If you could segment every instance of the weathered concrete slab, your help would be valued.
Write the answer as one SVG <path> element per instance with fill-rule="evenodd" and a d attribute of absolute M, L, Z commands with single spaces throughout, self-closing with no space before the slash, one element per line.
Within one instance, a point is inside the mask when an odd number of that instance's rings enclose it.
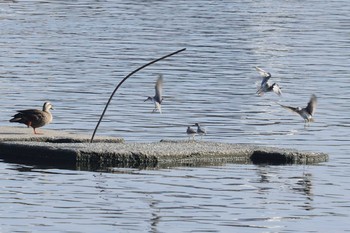
<path fill-rule="evenodd" d="M 64 165 L 84 170 L 92 170 L 105 169 L 109 167 L 135 167 L 139 168 L 154 167 L 163 167 L 189 165 L 193 166 L 216 165 L 230 162 L 233 163 L 258 163 L 281 164 L 310 164 L 324 162 L 328 160 L 328 155 L 323 153 L 301 152 L 296 150 L 267 147 L 243 144 L 235 144 L 211 142 L 173 141 L 166 141 L 151 143 L 121 143 L 111 142 L 110 139 L 104 141 L 101 137 L 99 142 L 90 143 L 73 141 L 73 143 L 68 143 L 72 137 L 79 141 L 82 136 L 69 134 L 60 131 L 48 133 L 51 135 L 49 141 L 41 140 L 8 140 L 9 138 L 3 135 L 0 126 L 0 158 L 7 161 L 46 164 L 52 166 Z M 57 138 L 53 135 L 57 133 Z M 28 136 L 23 135 L 24 139 Z M 19 136 L 18 139 L 23 137 Z"/>
<path fill-rule="evenodd" d="M 62 142 L 70 143 L 81 142 L 89 142 L 92 135 L 80 134 L 75 134 L 68 132 L 64 131 L 41 129 L 41 128 L 36 130 L 41 134 L 34 134 L 32 128 L 28 128 L 24 126 L 22 127 L 16 127 L 2 126 L 0 129 L 0 141 L 31 141 L 40 142 L 38 141 L 45 142 L 57 142 L 55 143 Z M 100 136 L 96 136 L 93 142 L 124 142 L 124 139 L 122 138 Z"/>

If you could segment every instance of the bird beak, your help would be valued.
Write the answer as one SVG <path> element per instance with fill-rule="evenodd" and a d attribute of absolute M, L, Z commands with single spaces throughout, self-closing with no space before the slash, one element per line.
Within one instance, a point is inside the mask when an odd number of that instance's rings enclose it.
<path fill-rule="evenodd" d="M 145 102 L 150 99 L 149 96 L 148 98 L 143 101 Z"/>

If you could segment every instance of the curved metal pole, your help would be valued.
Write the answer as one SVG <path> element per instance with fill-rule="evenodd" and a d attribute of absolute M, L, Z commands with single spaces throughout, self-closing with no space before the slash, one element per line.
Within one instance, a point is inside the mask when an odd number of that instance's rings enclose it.
<path fill-rule="evenodd" d="M 184 48 L 182 49 L 177 51 L 152 61 L 144 65 L 133 71 L 124 78 L 117 86 L 112 93 L 104 109 L 96 126 L 94 130 L 93 134 L 91 138 L 90 143 L 92 143 L 97 130 L 110 103 L 114 95 L 120 86 L 131 76 L 142 69 L 148 66 L 166 58 L 174 55 L 181 52 L 186 50 L 186 48 Z"/>

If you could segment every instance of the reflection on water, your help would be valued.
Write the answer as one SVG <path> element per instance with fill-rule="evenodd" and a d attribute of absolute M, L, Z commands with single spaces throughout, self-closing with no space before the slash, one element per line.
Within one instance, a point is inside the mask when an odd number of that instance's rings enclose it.
<path fill-rule="evenodd" d="M 307 224 L 310 220 L 318 222 L 325 218 L 330 219 L 334 216 L 347 217 L 340 212 L 346 213 L 346 207 L 340 208 L 337 214 L 329 213 L 328 187 L 333 186 L 311 176 L 321 167 L 285 166 L 281 167 L 244 165 L 227 165 L 219 167 L 164 169 L 160 170 L 114 169 L 114 173 L 94 173 L 53 169 L 47 170 L 33 167 L 2 164 L 2 177 L 11 177 L 11 179 L 0 178 L 4 188 L 1 192 L 4 215 L 0 218 L 4 229 L 14 229 L 26 226 L 27 231 L 42 231 L 46 229 L 62 231 L 73 221 L 75 228 L 71 231 L 84 232 L 97 232 L 95 226 L 101 226 L 106 232 L 123 231 L 176 232 L 199 231 L 227 232 L 234 229 L 252 231 L 256 229 L 264 229 L 274 232 L 289 229 L 301 230 L 299 225 L 303 225 L 305 231 L 313 231 L 315 227 Z M 313 190 L 314 186 L 327 188 L 318 188 L 316 197 Z M 94 221 L 90 222 L 93 215 Z M 41 224 L 44 217 L 45 223 Z"/>
<path fill-rule="evenodd" d="M 131 71 L 154 59 L 182 48 L 187 48 L 185 52 L 151 66 L 127 80 L 120 89 L 111 104 L 97 134 L 123 137 L 128 141 L 158 141 L 162 139 L 185 139 L 187 125 L 199 122 L 208 130 L 205 140 L 258 144 L 318 151 L 330 154 L 330 163 L 318 166 L 272 166 L 234 165 L 152 170 L 142 170 L 111 168 L 111 173 L 92 173 L 82 171 L 1 163 L 1 199 L 0 230 L 5 232 L 40 231 L 102 232 L 230 232 L 234 231 L 257 232 L 310 232 L 321 231 L 342 232 L 347 230 L 349 185 L 349 113 L 350 85 L 348 62 L 350 5 L 348 1 L 242 1 L 236 2 L 199 0 L 189 1 L 105 1 L 79 0 L 72 1 L 1 1 L 0 6 L 1 33 L 0 40 L 0 125 L 9 125 L 8 119 L 18 109 L 41 107 L 44 101 L 49 100 L 55 105 L 54 122 L 46 128 L 87 133 L 91 134 L 107 100 L 116 84 Z M 313 92 L 319 99 L 314 123 L 305 128 L 301 118 L 282 109 L 275 102 L 293 106 L 303 105 Z M 256 96 L 256 83 L 261 80 L 254 69 L 255 64 L 273 73 L 274 81 L 280 84 L 283 94 L 281 98 L 271 93 L 261 97 Z M 154 91 L 154 83 L 159 73 L 164 75 L 164 101 L 162 105 L 163 114 L 152 114 L 152 106 L 143 102 L 144 98 Z"/>

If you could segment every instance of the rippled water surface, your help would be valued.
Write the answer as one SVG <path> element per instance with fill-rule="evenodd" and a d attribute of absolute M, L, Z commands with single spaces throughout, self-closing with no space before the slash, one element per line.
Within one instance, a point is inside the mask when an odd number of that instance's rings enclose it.
<path fill-rule="evenodd" d="M 127 141 L 158 141 L 162 139 L 186 139 L 186 126 L 198 122 L 206 127 L 208 134 L 204 140 L 240 143 L 250 143 L 325 152 L 330 156 L 329 162 L 313 166 L 262 166 L 229 164 L 221 166 L 194 168 L 190 167 L 152 170 L 113 169 L 111 173 L 90 172 L 14 164 L 0 163 L 0 195 L 1 199 L 0 232 L 238 232 L 339 232 L 350 231 L 349 217 L 350 199 L 349 121 L 350 99 L 350 1 L 279 1 L 275 0 L 259 1 L 102 1 L 0 1 L 0 109 L 0 126 L 10 126 L 9 119 L 17 109 L 40 108 L 47 99 L 54 104 L 54 122 L 45 128 L 91 134 L 108 99 L 117 83 L 133 70 L 155 59 L 179 49 L 186 48 L 183 52 L 146 68 L 127 80 L 114 97 L 96 134 L 123 137 Z M 304 107 L 313 93 L 317 95 L 319 104 L 315 116 L 315 122 L 305 128 L 301 118 L 280 107 L 277 103 Z M 261 98 L 255 94 L 260 78 L 254 68 L 257 64 L 272 73 L 272 81 L 280 84 L 283 94 L 281 98 L 270 92 Z M 164 91 L 163 114 L 152 113 L 153 103 L 143 101 L 150 95 L 154 95 L 154 84 L 159 72 L 164 75 Z"/>

